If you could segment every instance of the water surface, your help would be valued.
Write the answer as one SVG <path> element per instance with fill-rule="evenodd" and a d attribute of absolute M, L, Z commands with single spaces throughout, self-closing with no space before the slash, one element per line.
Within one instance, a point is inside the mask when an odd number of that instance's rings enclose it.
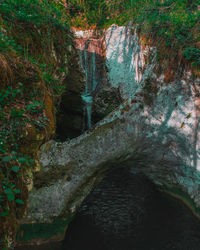
<path fill-rule="evenodd" d="M 120 168 L 109 173 L 94 191 L 88 197 L 85 201 L 74 219 L 70 225 L 63 245 L 52 248 L 52 245 L 32 248 L 27 248 L 30 250 L 44 250 L 48 249 L 61 250 L 169 250 L 173 249 L 178 250 L 200 250 L 200 222 L 195 218 L 191 212 L 183 203 L 164 193 L 159 192 L 154 185 L 142 174 L 135 174 L 131 169 L 125 168 Z"/>

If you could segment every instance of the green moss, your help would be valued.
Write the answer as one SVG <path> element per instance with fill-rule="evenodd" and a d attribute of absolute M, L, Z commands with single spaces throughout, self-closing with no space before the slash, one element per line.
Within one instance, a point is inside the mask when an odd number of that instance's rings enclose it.
<path fill-rule="evenodd" d="M 52 223 L 51 224 L 47 223 L 33 224 L 27 224 L 21 225 L 19 231 L 18 231 L 16 240 L 19 242 L 20 241 L 25 242 L 30 241 L 36 239 L 42 239 L 59 238 L 63 237 L 65 233 L 66 227 L 70 222 L 72 220 L 72 216 L 68 215 L 70 216 L 59 217 Z"/>
<path fill-rule="evenodd" d="M 199 220 L 200 218 L 200 209 L 196 204 L 192 198 L 184 191 L 178 186 L 176 185 L 170 186 L 162 185 L 164 186 L 159 186 L 159 188 L 160 190 L 169 194 L 176 198 L 180 199 L 192 212 Z"/>

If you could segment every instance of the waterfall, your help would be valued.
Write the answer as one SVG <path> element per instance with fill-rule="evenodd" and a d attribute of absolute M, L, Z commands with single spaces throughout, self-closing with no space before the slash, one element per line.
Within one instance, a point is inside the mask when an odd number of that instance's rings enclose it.
<path fill-rule="evenodd" d="M 80 58 L 82 69 L 83 69 L 85 73 L 86 85 L 84 93 L 81 96 L 85 104 L 84 111 L 84 120 L 86 121 L 83 127 L 84 130 L 88 129 L 92 127 L 92 111 L 93 97 L 93 93 L 98 83 L 96 77 L 96 53 L 94 52 L 88 52 L 88 47 L 92 41 L 86 41 L 85 43 L 84 50 L 82 51 L 80 51 Z"/>

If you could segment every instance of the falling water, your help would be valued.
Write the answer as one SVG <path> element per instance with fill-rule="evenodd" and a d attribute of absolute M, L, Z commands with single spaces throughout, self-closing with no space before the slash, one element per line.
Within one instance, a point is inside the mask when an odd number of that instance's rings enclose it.
<path fill-rule="evenodd" d="M 91 128 L 92 124 L 91 113 L 92 113 L 92 109 L 93 97 L 89 94 L 91 93 L 87 93 L 86 90 L 82 95 L 81 97 L 85 104 L 85 111 L 84 113 L 87 119 L 87 122 L 86 126 L 83 126 L 87 129 L 88 127 L 88 129 Z"/>
<path fill-rule="evenodd" d="M 85 90 L 81 97 L 85 104 L 84 112 L 86 123 L 84 126 L 84 130 L 92 127 L 92 117 L 91 119 L 92 114 L 93 94 L 94 90 L 95 90 L 98 83 L 96 79 L 96 56 L 95 52 L 88 52 L 88 47 L 90 42 L 91 43 L 93 41 L 88 41 L 85 43 L 84 50 L 80 52 L 81 61 L 81 65 L 85 73 L 86 85 Z"/>

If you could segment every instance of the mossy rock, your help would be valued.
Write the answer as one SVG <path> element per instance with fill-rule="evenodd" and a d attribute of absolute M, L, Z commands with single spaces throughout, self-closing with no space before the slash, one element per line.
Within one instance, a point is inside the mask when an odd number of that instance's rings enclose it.
<path fill-rule="evenodd" d="M 17 238 L 16 239 L 17 245 L 28 245 L 32 243 L 44 243 L 48 241 L 59 241 L 63 240 L 65 235 L 66 231 L 68 225 L 72 219 L 72 215 L 67 215 L 65 216 L 56 218 L 52 223 L 48 223 L 28 224 L 22 224 L 19 229 L 17 234 Z"/>

